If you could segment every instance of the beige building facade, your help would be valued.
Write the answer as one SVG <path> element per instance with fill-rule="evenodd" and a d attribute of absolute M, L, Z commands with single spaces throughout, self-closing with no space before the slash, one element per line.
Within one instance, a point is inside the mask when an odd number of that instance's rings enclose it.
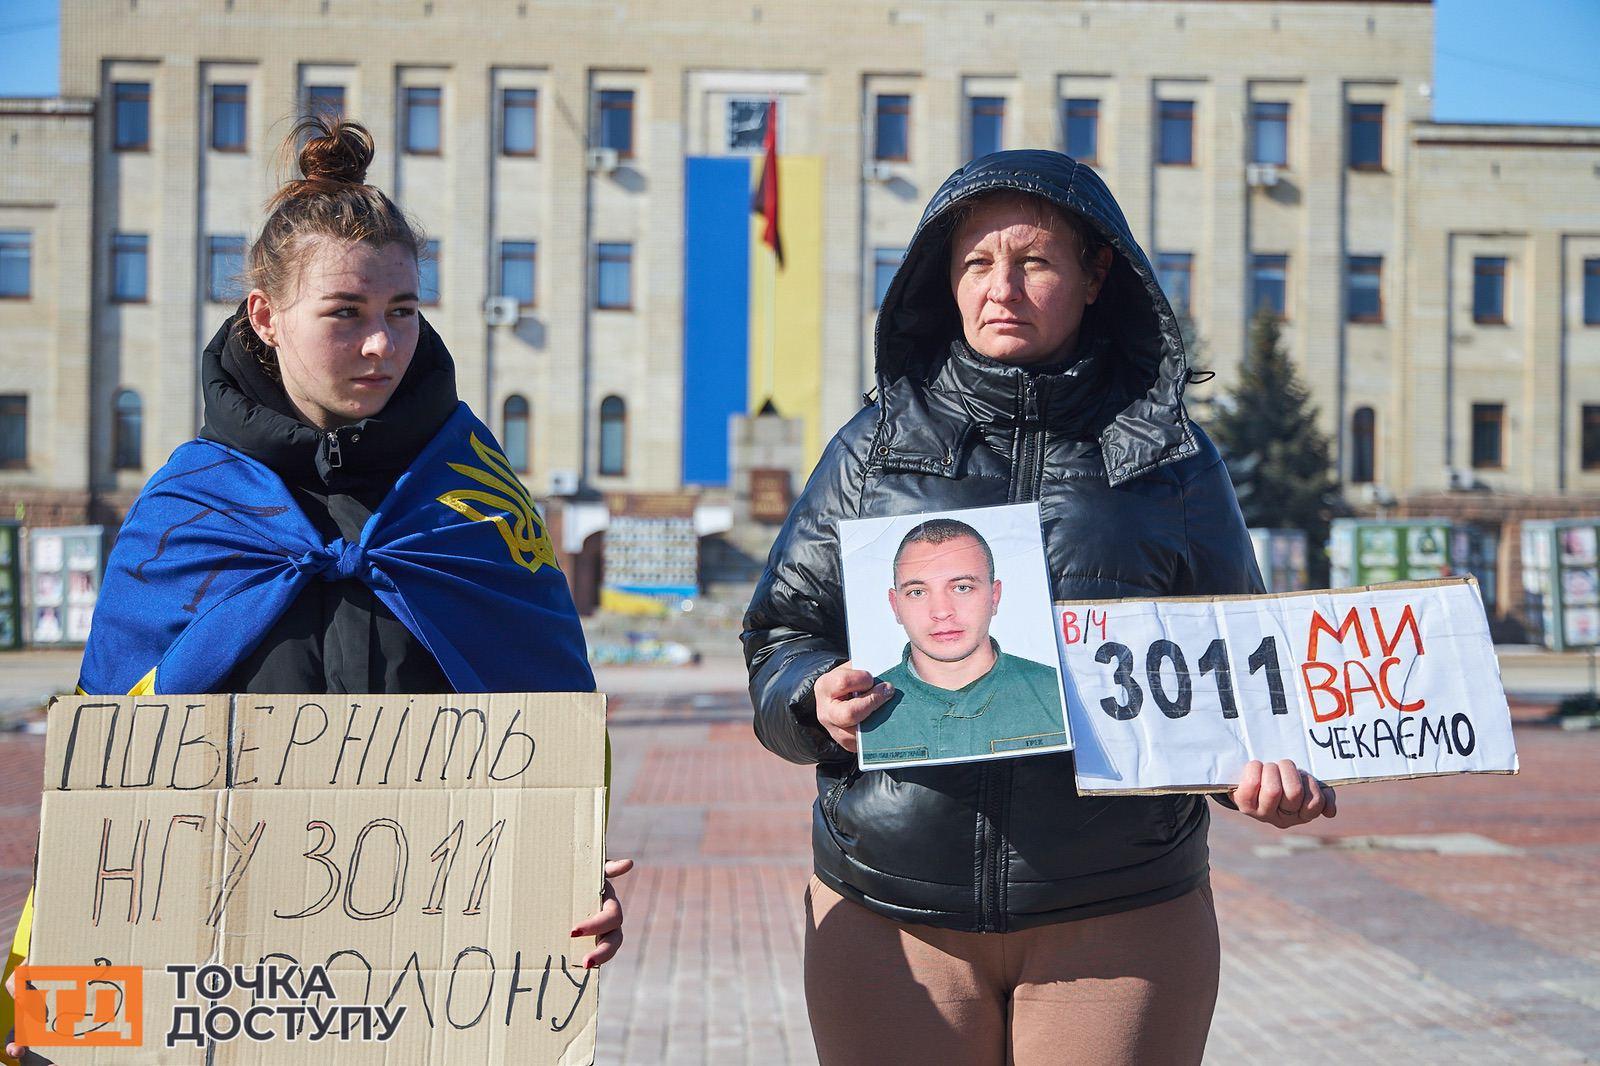
<path fill-rule="evenodd" d="M 1476 513 L 1513 519 L 1525 501 L 1574 512 L 1600 499 L 1600 128 L 1442 125 L 1431 122 L 1432 5 L 1316 0 L 917 0 L 796 3 L 522 0 L 438 3 L 329 0 L 63 0 L 61 102 L 5 104 L 0 123 L 14 162 L 0 178 L 0 231 L 32 235 L 31 293 L 0 301 L 0 394 L 26 396 L 26 458 L 0 470 L 0 505 L 79 500 L 85 517 L 114 518 L 171 449 L 198 429 L 197 352 L 232 308 L 231 273 L 282 173 L 274 154 L 300 112 L 330 103 L 374 130 L 379 153 L 368 179 L 392 192 L 437 242 L 437 301 L 425 309 L 456 356 L 460 394 L 505 438 L 526 439 L 527 481 L 537 494 L 681 487 L 687 159 L 752 153 L 751 101 L 779 100 L 782 151 L 823 159 L 820 425 L 842 425 L 870 385 L 876 291 L 937 185 L 974 152 L 997 146 L 1072 149 L 1102 172 L 1172 294 L 1190 308 L 1217 381 L 1195 389 L 1201 400 L 1234 379 L 1254 307 L 1272 303 L 1335 446 L 1347 498 L 1360 509 L 1405 509 L 1470 497 Z M 509 287 L 526 289 L 509 325 L 485 301 Z M 141 438 L 126 440 L 135 407 Z"/>

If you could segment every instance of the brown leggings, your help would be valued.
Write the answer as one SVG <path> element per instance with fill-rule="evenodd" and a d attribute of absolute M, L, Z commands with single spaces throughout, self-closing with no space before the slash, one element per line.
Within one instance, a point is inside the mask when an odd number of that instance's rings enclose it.
<path fill-rule="evenodd" d="M 1218 934 L 1209 882 L 1177 899 L 1131 911 L 1000 934 L 971 933 L 903 923 L 876 914 L 842 897 L 812 876 L 806 895 L 805 985 L 812 1029 L 822 1066 L 949 1063 L 964 1066 L 1057 1066 L 1162 1066 L 1201 1062 L 1217 993 L 1220 961 Z"/>

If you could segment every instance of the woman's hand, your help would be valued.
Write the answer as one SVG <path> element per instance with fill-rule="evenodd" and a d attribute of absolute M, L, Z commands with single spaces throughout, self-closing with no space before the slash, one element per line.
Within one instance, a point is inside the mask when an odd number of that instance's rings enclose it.
<path fill-rule="evenodd" d="M 602 903 L 600 909 L 577 924 L 571 932 L 571 937 L 592 936 L 596 937 L 596 946 L 581 961 L 585 969 L 597 967 L 608 961 L 616 955 L 623 941 L 623 913 L 621 904 L 611 880 L 627 874 L 634 866 L 632 859 L 607 860 L 604 867 L 605 880 L 601 895 Z"/>
<path fill-rule="evenodd" d="M 882 706 L 894 694 L 893 686 L 886 682 L 877 682 L 872 673 L 854 668 L 851 662 L 846 661 L 818 678 L 814 687 L 817 718 L 835 742 L 850 752 L 857 751 L 857 728 L 860 722 Z"/>
<path fill-rule="evenodd" d="M 1241 781 L 1229 796 L 1242 813 L 1282 829 L 1304 824 L 1320 817 L 1334 818 L 1337 813 L 1335 790 L 1308 773 L 1298 769 L 1292 760 L 1284 759 L 1269 763 L 1253 760 L 1247 764 L 1241 774 Z"/>

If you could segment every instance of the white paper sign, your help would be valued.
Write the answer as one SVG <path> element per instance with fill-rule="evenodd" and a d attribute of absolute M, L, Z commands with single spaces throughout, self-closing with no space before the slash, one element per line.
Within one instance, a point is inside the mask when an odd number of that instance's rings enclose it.
<path fill-rule="evenodd" d="M 1476 772 L 1516 773 L 1518 765 L 1506 699 L 1476 582 L 1466 578 L 1360 589 L 1249 597 L 1056 604 L 1056 634 L 1063 664 L 1079 791 L 1102 793 L 1217 791 L 1236 784 L 1247 761 L 1287 758 L 1327 783 Z"/>
<path fill-rule="evenodd" d="M 1037 502 L 840 522 L 840 540 L 850 652 L 855 666 L 894 686 L 894 695 L 860 725 L 859 764 L 862 770 L 1016 757 L 1069 750 L 1071 742 L 1065 723 L 1059 662 L 1051 636 L 1043 629 L 1053 614 Z"/>

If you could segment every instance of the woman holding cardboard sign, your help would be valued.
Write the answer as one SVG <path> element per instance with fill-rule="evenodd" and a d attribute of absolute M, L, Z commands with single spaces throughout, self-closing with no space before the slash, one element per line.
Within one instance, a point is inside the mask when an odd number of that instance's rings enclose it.
<path fill-rule="evenodd" d="M 457 399 L 453 359 L 418 310 L 423 242 L 412 222 L 382 191 L 363 182 L 375 146 L 358 124 L 312 118 L 292 133 L 302 177 L 280 188 L 248 259 L 249 296 L 200 357 L 206 420 L 200 438 L 180 447 L 132 507 L 113 550 L 83 664 L 79 688 L 89 693 L 393 693 L 594 691 L 581 627 L 540 515 L 487 428 Z M 597 912 L 576 922 L 571 936 L 596 938 L 582 964 L 595 967 L 614 957 L 622 941 L 622 909 L 608 879 Z M 9 971 L 27 949 L 31 906 L 19 929 Z M 607 862 L 607 878 L 627 873 L 630 860 Z"/>
<path fill-rule="evenodd" d="M 814 1035 L 823 1062 L 1199 1063 L 1217 991 L 1218 943 L 1207 866 L 1208 806 L 1196 795 L 1110 798 L 1077 795 L 1070 755 L 861 772 L 854 757 L 858 725 L 892 695 L 890 686 L 848 663 L 837 529 L 839 520 L 1038 501 L 1054 597 L 1073 600 L 1261 592 L 1261 582 L 1226 468 L 1181 404 L 1189 370 L 1175 318 L 1111 193 L 1091 169 L 1052 151 L 1012 151 L 980 158 L 954 174 L 932 198 L 882 304 L 876 331 L 878 397 L 835 436 L 780 535 L 746 617 L 744 637 L 758 737 L 781 757 L 817 766 L 819 796 L 813 818 L 815 873 L 807 893 L 806 987 Z M 1333 791 L 1289 763 L 1249 765 L 1229 805 L 1280 828 L 1335 814 Z"/>

